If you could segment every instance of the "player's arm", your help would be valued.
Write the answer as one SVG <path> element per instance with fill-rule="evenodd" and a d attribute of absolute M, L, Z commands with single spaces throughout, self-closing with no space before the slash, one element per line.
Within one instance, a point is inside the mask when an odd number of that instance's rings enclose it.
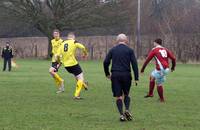
<path fill-rule="evenodd" d="M 85 46 L 82 44 L 76 41 L 75 40 L 76 47 L 82 50 L 85 57 L 86 56 L 88 55 L 88 52 Z"/>
<path fill-rule="evenodd" d="M 61 67 L 62 63 L 63 62 L 59 62 L 57 65 L 57 69 L 59 69 Z"/>
<path fill-rule="evenodd" d="M 60 67 L 62 63 L 61 64 L 62 53 L 62 49 L 63 49 L 62 45 L 58 48 L 57 55 L 55 55 L 55 58 L 56 62 L 60 64 L 59 67 Z"/>
<path fill-rule="evenodd" d="M 11 50 L 11 52 L 10 53 L 12 59 L 14 57 L 12 47 Z"/>
<path fill-rule="evenodd" d="M 2 56 L 3 59 L 4 55 L 4 49 L 3 47 L 2 53 L 1 57 Z"/>
<path fill-rule="evenodd" d="M 61 67 L 62 63 L 61 59 L 62 57 L 61 53 L 59 52 L 56 56 L 55 54 L 55 59 L 58 64 L 57 65 L 57 69 L 59 69 Z"/>
<path fill-rule="evenodd" d="M 141 73 L 143 73 L 146 67 L 151 60 L 154 56 L 154 51 L 152 50 L 148 55 L 148 56 L 145 61 L 141 69 Z"/>
<path fill-rule="evenodd" d="M 134 51 L 131 51 L 131 63 L 134 74 L 135 80 L 136 82 L 136 86 L 137 84 L 137 80 L 138 82 L 139 78 L 138 65 L 137 60 L 135 56 Z"/>
<path fill-rule="evenodd" d="M 107 55 L 103 63 L 104 68 L 104 72 L 107 78 L 110 78 L 109 66 L 112 58 L 112 54 L 111 50 L 110 50 Z"/>
<path fill-rule="evenodd" d="M 53 51 L 55 51 L 53 47 L 53 40 L 51 40 L 51 48 L 52 48 L 51 52 L 50 57 L 53 57 L 53 53 L 54 54 L 56 53 Z"/>
<path fill-rule="evenodd" d="M 172 60 L 172 64 L 171 71 L 174 71 L 176 66 L 176 59 L 172 52 L 168 50 L 167 51 L 168 55 L 171 60 Z"/>

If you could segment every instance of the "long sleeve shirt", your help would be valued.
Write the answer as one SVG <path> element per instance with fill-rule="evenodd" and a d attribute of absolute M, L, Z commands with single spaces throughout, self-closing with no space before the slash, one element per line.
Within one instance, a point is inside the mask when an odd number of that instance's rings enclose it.
<path fill-rule="evenodd" d="M 112 48 L 108 53 L 104 61 L 104 71 L 106 76 L 110 75 L 109 68 L 110 63 L 112 62 L 111 72 L 113 73 L 117 72 L 118 73 L 130 73 L 131 71 L 131 65 L 134 73 L 135 80 L 139 80 L 138 65 L 133 49 L 124 44 L 118 44 L 118 45 Z"/>

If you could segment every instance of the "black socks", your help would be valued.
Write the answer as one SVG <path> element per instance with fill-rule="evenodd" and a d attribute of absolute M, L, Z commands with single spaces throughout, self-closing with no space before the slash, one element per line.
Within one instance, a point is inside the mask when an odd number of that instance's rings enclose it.
<path fill-rule="evenodd" d="M 129 96 L 125 96 L 124 98 L 124 102 L 126 110 L 129 110 L 130 102 L 130 97 Z"/>
<path fill-rule="evenodd" d="M 121 115 L 123 115 L 123 103 L 121 99 L 117 99 L 116 102 L 117 107 L 120 114 Z"/>

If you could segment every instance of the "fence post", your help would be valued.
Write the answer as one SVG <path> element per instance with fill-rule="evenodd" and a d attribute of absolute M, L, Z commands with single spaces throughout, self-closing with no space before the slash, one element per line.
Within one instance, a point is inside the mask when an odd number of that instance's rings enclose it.
<path fill-rule="evenodd" d="M 37 53 L 38 53 L 37 49 L 37 45 L 35 45 L 35 55 L 36 59 L 38 55 Z"/>
<path fill-rule="evenodd" d="M 90 54 L 90 58 L 92 61 L 94 57 L 93 56 L 94 52 L 93 54 L 94 49 L 93 44 L 92 46 L 90 42 L 89 45 L 89 50 Z"/>
<path fill-rule="evenodd" d="M 106 56 L 108 52 L 108 36 L 106 35 L 105 39 L 106 37 Z"/>

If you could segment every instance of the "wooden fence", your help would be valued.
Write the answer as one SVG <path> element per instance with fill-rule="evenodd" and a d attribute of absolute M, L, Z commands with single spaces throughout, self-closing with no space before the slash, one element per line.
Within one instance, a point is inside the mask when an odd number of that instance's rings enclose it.
<path fill-rule="evenodd" d="M 200 61 L 200 35 L 178 34 L 171 38 L 170 37 L 160 37 L 164 39 L 164 46 L 168 48 L 173 51 L 179 61 L 184 62 L 184 63 L 189 61 L 198 62 Z M 47 58 L 48 52 L 48 39 L 45 37 L 25 37 L 21 38 L 1 38 L 0 41 L 0 52 L 7 41 L 11 42 L 11 44 L 14 50 L 15 57 L 20 58 Z M 77 40 L 84 44 L 88 49 L 89 51 L 89 59 L 93 60 L 102 59 L 103 59 L 109 50 L 109 49 L 115 45 L 115 42 L 116 36 L 89 36 L 87 37 L 78 37 Z M 145 58 L 153 46 L 153 41 L 154 39 L 159 37 L 160 36 L 152 35 L 145 35 L 141 38 L 142 40 L 140 48 L 140 50 L 135 43 L 135 37 L 130 35 L 129 40 L 129 46 L 135 50 L 136 54 L 140 54 L 139 58 Z M 78 50 L 77 55 L 79 59 L 81 56 L 80 52 Z M 140 51 L 139 53 L 138 50 Z"/>

